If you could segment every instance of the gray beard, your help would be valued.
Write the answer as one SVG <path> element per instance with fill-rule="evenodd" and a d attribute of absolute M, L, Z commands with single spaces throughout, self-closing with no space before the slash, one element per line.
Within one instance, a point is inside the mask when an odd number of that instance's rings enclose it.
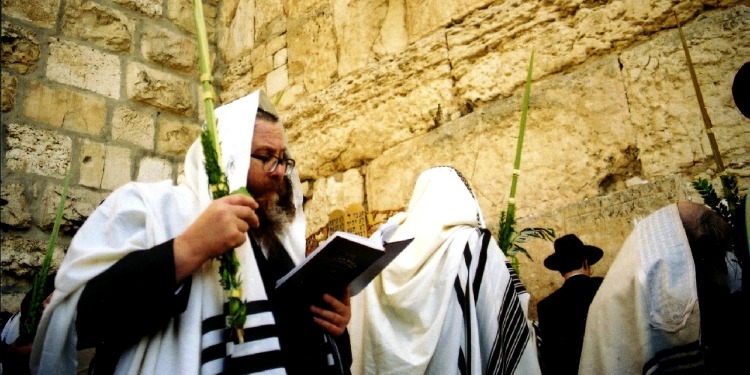
<path fill-rule="evenodd" d="M 291 189 L 286 189 L 278 198 L 270 199 L 258 199 L 259 207 L 256 213 L 260 220 L 260 226 L 252 232 L 261 246 L 265 248 L 274 248 L 282 245 L 279 239 L 291 223 L 295 215 L 296 210 L 292 201 Z"/>

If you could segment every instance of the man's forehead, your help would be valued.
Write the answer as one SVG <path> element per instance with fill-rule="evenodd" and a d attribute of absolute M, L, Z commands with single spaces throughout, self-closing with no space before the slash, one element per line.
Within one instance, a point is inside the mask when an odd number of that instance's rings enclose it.
<path fill-rule="evenodd" d="M 264 147 L 278 149 L 285 149 L 283 134 L 283 131 L 280 126 L 276 123 L 262 119 L 256 119 L 253 140 L 253 148 L 260 147 Z"/>

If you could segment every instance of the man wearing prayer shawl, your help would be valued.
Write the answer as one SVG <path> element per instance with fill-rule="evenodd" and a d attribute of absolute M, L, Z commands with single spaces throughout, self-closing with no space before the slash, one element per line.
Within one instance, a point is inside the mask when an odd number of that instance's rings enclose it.
<path fill-rule="evenodd" d="M 346 327 L 350 314 L 347 291 L 341 301 L 326 295 L 327 307 L 289 306 L 274 298 L 275 281 L 303 259 L 305 247 L 305 224 L 299 178 L 286 145 L 281 124 L 269 99 L 259 91 L 216 109 L 222 160 L 230 191 L 246 186 L 254 198 L 236 194 L 211 200 L 200 139 L 196 140 L 186 155 L 184 174 L 176 186 L 170 181 L 151 183 L 128 183 L 111 194 L 76 233 L 57 275 L 53 298 L 42 317 L 32 351 L 32 372 L 38 374 L 76 374 L 76 349 L 96 346 L 95 373 L 135 374 L 230 374 L 339 373 L 348 371 L 351 359 Z M 247 309 L 243 343 L 226 324 L 227 303 L 215 258 L 234 247 L 238 259 L 243 301 Z"/>
<path fill-rule="evenodd" d="M 485 225 L 479 205 L 467 182 L 458 171 L 450 167 L 435 167 L 425 171 L 418 178 L 407 211 L 393 216 L 371 237 L 387 242 L 414 239 L 363 291 L 352 298 L 352 320 L 349 326 L 352 339 L 353 364 L 352 373 L 358 374 L 539 374 L 540 370 L 532 331 L 527 316 L 528 295 Z"/>
<path fill-rule="evenodd" d="M 579 370 L 578 374 L 652 374 L 669 373 L 692 374 L 730 374 L 747 372 L 746 354 L 747 308 L 738 309 L 732 296 L 740 290 L 742 277 L 736 258 L 730 250 L 730 227 L 717 213 L 702 205 L 687 202 L 664 206 L 636 224 L 611 266 L 589 309 Z"/>

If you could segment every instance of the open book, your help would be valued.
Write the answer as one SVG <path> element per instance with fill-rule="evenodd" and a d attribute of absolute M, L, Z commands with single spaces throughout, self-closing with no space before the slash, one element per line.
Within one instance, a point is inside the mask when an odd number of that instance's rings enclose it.
<path fill-rule="evenodd" d="M 336 232 L 323 242 L 298 265 L 292 270 L 276 282 L 276 292 L 284 298 L 290 297 L 306 301 L 319 301 L 323 294 L 327 293 L 337 297 L 341 296 L 347 285 L 351 284 L 351 295 L 354 296 L 367 286 L 413 239 L 383 244 L 355 234 L 344 232 Z"/>

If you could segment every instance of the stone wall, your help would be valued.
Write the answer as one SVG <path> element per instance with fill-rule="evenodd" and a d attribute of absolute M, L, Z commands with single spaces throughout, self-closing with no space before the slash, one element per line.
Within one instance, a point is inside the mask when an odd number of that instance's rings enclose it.
<path fill-rule="evenodd" d="M 550 226 L 560 234 L 573 233 L 605 250 L 606 256 L 593 270 L 603 276 L 635 220 L 662 206 L 682 199 L 699 199 L 689 185 L 697 177 L 714 177 L 716 171 L 676 27 L 675 14 L 683 28 L 725 166 L 739 176 L 744 191 L 750 181 L 750 124 L 735 107 L 730 93 L 734 74 L 750 57 L 750 2 L 733 0 L 675 1 L 548 1 L 434 0 L 430 1 L 222 0 L 204 2 L 214 54 L 216 85 L 221 101 L 228 102 L 261 87 L 280 101 L 279 107 L 305 188 L 308 235 L 320 231 L 332 210 L 358 202 L 372 212 L 392 212 L 406 206 L 418 174 L 432 165 L 449 164 L 461 170 L 474 187 L 490 228 L 495 232 L 500 211 L 507 208 L 524 85 L 530 55 L 534 50 L 534 72 L 516 203 L 519 226 Z M 3 0 L 2 105 L 2 198 L 10 202 L 2 208 L 2 310 L 14 310 L 43 254 L 65 172 L 71 166 L 74 184 L 65 212 L 64 235 L 55 258 L 57 264 L 70 237 L 105 195 L 129 180 L 177 179 L 182 155 L 198 131 L 202 109 L 198 99 L 196 58 L 188 0 L 46 0 L 35 3 Z M 541 267 L 541 260 L 553 250 L 550 242 L 530 241 L 527 246 L 534 261 L 521 257 L 521 276 L 536 301 L 561 284 L 560 276 Z"/>

